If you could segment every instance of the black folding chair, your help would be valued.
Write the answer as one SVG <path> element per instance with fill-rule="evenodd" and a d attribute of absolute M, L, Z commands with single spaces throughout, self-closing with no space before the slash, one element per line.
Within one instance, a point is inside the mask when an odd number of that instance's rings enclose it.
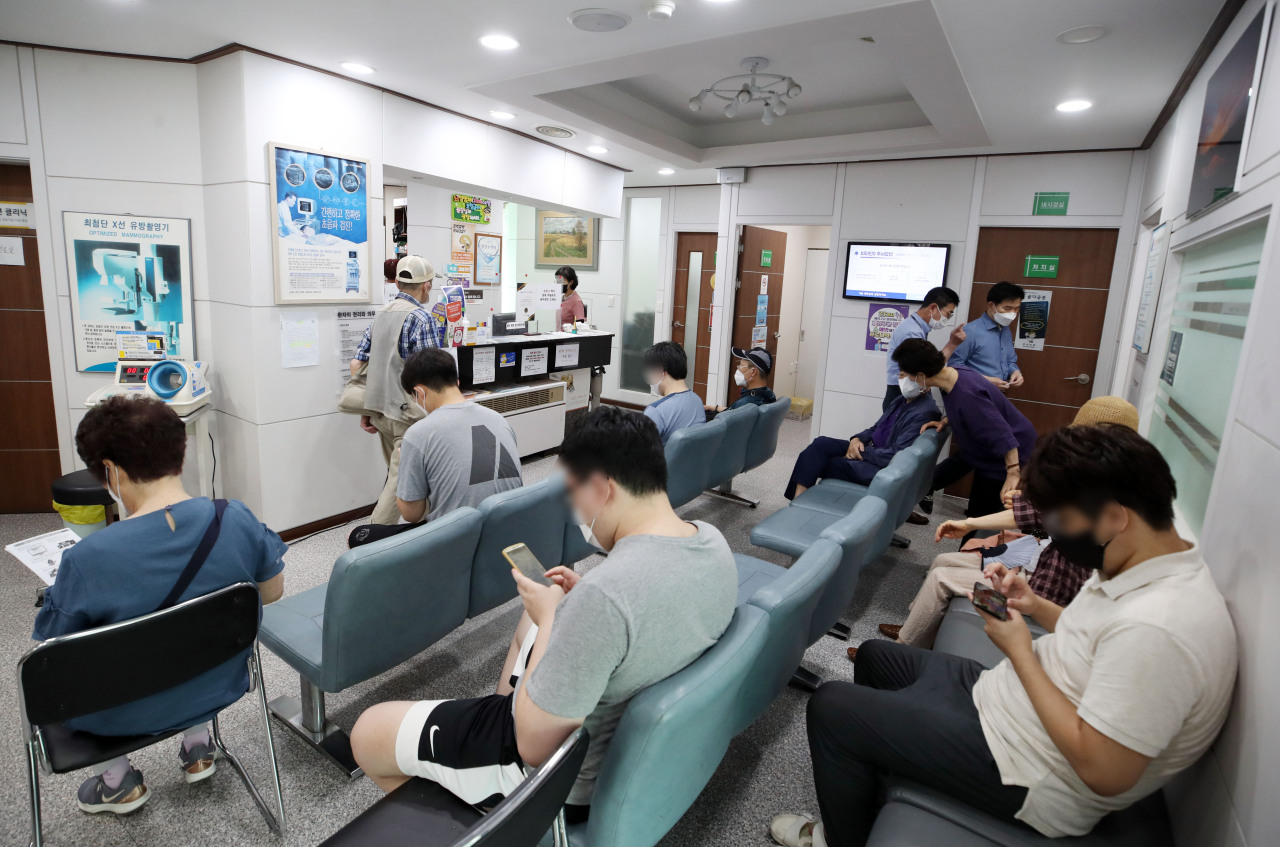
<path fill-rule="evenodd" d="M 562 809 L 587 753 L 588 733 L 580 727 L 551 756 L 486 816 L 436 784 L 416 777 L 395 790 L 320 845 L 324 847 L 508 847 L 536 847 L 549 829 L 553 830 L 555 847 L 569 847 Z"/>
<path fill-rule="evenodd" d="M 271 811 L 237 758 L 226 749 L 222 739 L 218 717 L 214 716 L 212 737 L 219 754 L 232 765 L 274 833 L 283 834 L 286 817 L 256 642 L 260 613 L 260 599 L 256 585 L 240 583 L 141 617 L 45 641 L 28 651 L 19 661 L 17 669 L 19 701 L 29 773 L 33 846 L 42 847 L 39 772 L 63 774 L 114 759 L 178 734 L 179 730 L 150 735 L 120 737 L 100 736 L 67 728 L 66 721 L 126 704 L 173 688 L 248 652 L 249 691 L 257 691 L 276 794 L 278 817 Z M 136 657 L 135 661 L 119 661 L 121 657 Z"/>

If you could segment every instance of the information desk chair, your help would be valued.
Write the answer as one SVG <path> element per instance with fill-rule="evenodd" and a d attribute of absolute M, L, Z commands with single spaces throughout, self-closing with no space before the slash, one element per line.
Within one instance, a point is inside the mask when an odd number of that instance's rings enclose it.
<path fill-rule="evenodd" d="M 256 643 L 261 605 L 256 585 L 240 583 L 142 617 L 44 641 L 31 649 L 17 662 L 18 696 L 28 766 L 33 846 L 42 847 L 39 772 L 62 774 L 99 764 L 177 735 L 181 730 L 138 736 L 100 736 L 67 728 L 66 721 L 126 704 L 172 689 L 229 661 L 247 655 L 250 691 L 256 690 L 276 796 L 276 814 L 271 810 L 237 758 L 224 747 L 218 716 L 214 716 L 212 738 L 220 755 L 234 768 L 274 834 L 284 833 L 285 815 L 279 775 Z M 145 661 L 119 663 L 119 656 L 146 656 Z"/>
<path fill-rule="evenodd" d="M 562 809 L 584 760 L 588 745 L 588 733 L 580 727 L 533 773 L 485 816 L 435 783 L 417 777 L 400 786 L 323 843 L 321 847 L 490 847 L 535 847 L 550 828 L 556 847 L 568 847 Z"/>

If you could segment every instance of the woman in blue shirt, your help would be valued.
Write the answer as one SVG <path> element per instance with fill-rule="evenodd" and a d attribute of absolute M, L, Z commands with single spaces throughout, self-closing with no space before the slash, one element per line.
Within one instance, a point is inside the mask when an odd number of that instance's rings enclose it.
<path fill-rule="evenodd" d="M 115 396 L 89 410 L 76 431 L 76 446 L 82 461 L 113 497 L 125 519 L 88 536 L 63 554 L 55 583 L 50 587 L 35 622 L 33 639 L 44 640 L 130 619 L 158 610 L 180 577 L 216 512 L 210 499 L 189 497 L 182 486 L 181 475 L 187 440 L 184 423 L 167 405 L 157 400 Z M 215 773 L 215 751 L 206 722 L 245 693 L 248 686 L 247 653 L 171 690 L 68 722 L 72 728 L 107 736 L 154 734 L 185 728 L 179 756 L 185 782 L 195 783 Z M 220 532 L 205 562 L 176 602 L 183 602 L 239 582 L 257 582 L 264 604 L 282 597 L 284 543 L 240 502 L 231 500 L 223 513 Z M 85 812 L 129 813 L 144 804 L 149 796 L 141 773 L 124 757 L 99 765 L 78 791 L 78 804 Z M 142 658 L 120 656 L 122 663 Z"/>

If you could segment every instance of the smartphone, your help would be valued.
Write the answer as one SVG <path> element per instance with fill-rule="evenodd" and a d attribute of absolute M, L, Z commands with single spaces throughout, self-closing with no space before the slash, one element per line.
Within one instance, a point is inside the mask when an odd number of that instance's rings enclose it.
<path fill-rule="evenodd" d="M 972 601 L 977 608 L 1001 620 L 1008 620 L 1007 600 L 1006 596 L 992 588 L 986 586 L 979 582 L 975 582 Z"/>
<path fill-rule="evenodd" d="M 508 561 L 511 567 L 530 579 L 540 584 L 549 586 L 555 583 L 545 576 L 546 569 L 527 546 L 523 543 L 518 543 L 505 548 L 502 552 L 503 557 Z"/>

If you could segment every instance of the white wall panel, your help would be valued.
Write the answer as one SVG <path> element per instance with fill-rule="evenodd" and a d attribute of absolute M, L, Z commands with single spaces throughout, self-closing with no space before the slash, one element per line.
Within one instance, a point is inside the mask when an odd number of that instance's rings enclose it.
<path fill-rule="evenodd" d="M 564 153 L 564 180 L 562 205 L 574 209 L 579 209 L 610 218 L 618 218 L 622 213 L 622 192 L 624 172 L 580 156 Z"/>
<path fill-rule="evenodd" d="M 1140 205 L 1140 212 L 1143 218 L 1152 212 L 1155 206 L 1163 201 L 1169 174 L 1176 134 L 1176 112 L 1163 129 L 1149 150 L 1144 173 L 1144 180 Z"/>
<path fill-rule="evenodd" d="M 207 256 L 207 282 L 201 290 L 208 299 L 245 306 L 269 306 L 274 304 L 274 273 L 270 237 L 273 230 L 268 207 L 269 186 L 263 184 L 241 181 L 204 186 Z"/>
<path fill-rule="evenodd" d="M 248 423 L 256 424 L 260 420 L 258 383 L 265 364 L 256 357 L 253 331 L 254 315 L 258 310 L 241 305 L 216 302 L 209 303 L 210 320 L 214 341 L 212 354 L 207 354 L 212 369 L 211 382 L 214 389 L 214 403 L 216 407 Z M 279 363 L 278 348 L 274 360 Z"/>
<path fill-rule="evenodd" d="M 18 48 L 12 45 L 0 45 L 0 143 L 27 144 L 27 139 L 17 52 Z"/>
<path fill-rule="evenodd" d="M 1129 151 L 992 157 L 987 162 L 981 212 L 985 216 L 1032 216 L 1035 191 L 1070 191 L 1068 214 L 1062 224 L 1069 225 L 1071 216 L 1123 216 L 1132 155 Z"/>
<path fill-rule="evenodd" d="M 195 66 L 55 51 L 36 50 L 36 67 L 47 174 L 51 176 L 77 176 L 103 180 L 132 180 L 149 182 L 199 184 L 201 143 Z"/>
<path fill-rule="evenodd" d="M 681 225 L 694 225 L 717 226 L 720 206 L 721 185 L 707 185 L 705 186 L 676 186 L 673 192 L 673 220 L 677 227 Z"/>
<path fill-rule="evenodd" d="M 847 166 L 841 227 L 845 239 L 911 241 L 963 242 L 967 236 L 975 169 L 975 159 L 940 159 L 903 162 L 860 163 Z"/>
<path fill-rule="evenodd" d="M 245 134 L 243 142 L 247 164 L 246 179 L 261 182 L 268 181 L 267 143 L 272 142 L 329 151 L 335 154 L 367 159 L 369 163 L 367 186 L 370 197 L 381 197 L 382 186 L 383 112 L 382 93 L 375 89 L 254 54 L 244 54 Z"/>
<path fill-rule="evenodd" d="M 260 427 L 219 410 L 211 427 L 218 446 L 216 480 L 217 493 L 220 497 L 240 500 L 261 520 L 277 531 L 288 529 L 288 525 L 269 523 L 263 508 L 263 455 L 259 439 Z"/>
<path fill-rule="evenodd" d="M 290 528 L 376 502 L 386 476 L 386 465 L 381 453 L 380 438 L 360 430 L 357 417 L 336 413 L 304 418 L 257 427 L 257 434 L 262 460 L 261 488 L 263 521 L 274 528 Z"/>
<path fill-rule="evenodd" d="M 261 308 L 252 309 L 251 324 L 247 329 L 252 332 L 253 355 L 257 375 L 258 415 L 253 422 L 263 425 L 335 412 L 339 393 L 335 336 L 336 306 L 317 305 Z M 280 320 L 313 313 L 318 319 L 320 362 L 313 366 L 286 368 L 282 367 L 280 337 Z"/>
<path fill-rule="evenodd" d="M 236 53 L 197 65 L 197 76 L 201 141 L 201 159 L 203 180 L 207 185 L 245 180 L 249 172 L 245 146 L 246 126 L 244 70 L 244 53 Z"/>
<path fill-rule="evenodd" d="M 793 216 L 824 216 L 833 214 L 835 202 L 836 165 L 803 165 L 795 166 L 751 168 L 747 172 L 747 180 L 739 187 L 737 215 L 782 218 Z"/>

